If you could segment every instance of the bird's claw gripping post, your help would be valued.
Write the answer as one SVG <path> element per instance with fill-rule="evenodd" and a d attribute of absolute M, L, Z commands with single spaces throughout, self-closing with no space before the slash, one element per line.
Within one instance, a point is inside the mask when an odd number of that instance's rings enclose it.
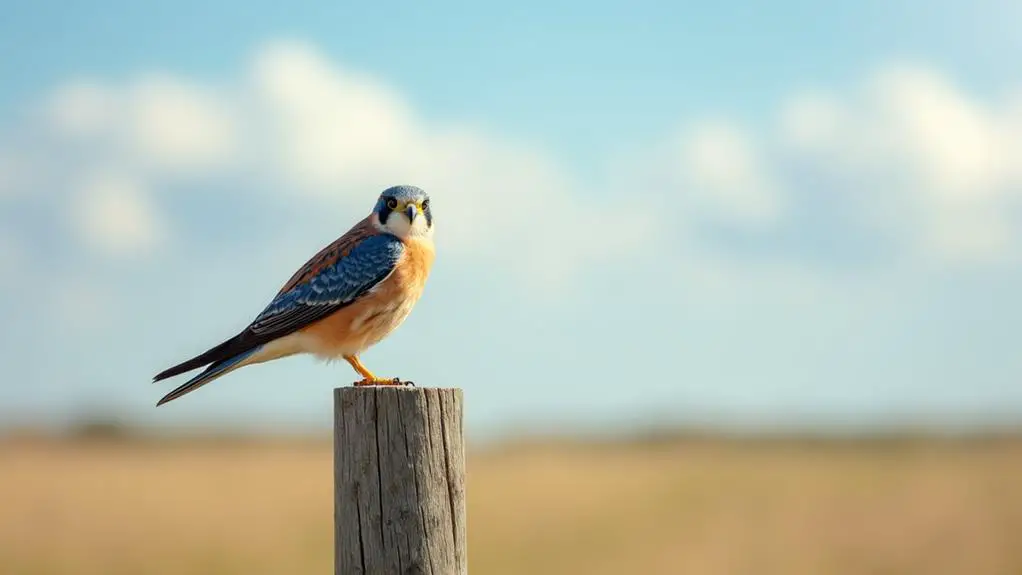
<path fill-rule="evenodd" d="M 398 378 L 381 378 L 376 376 L 361 363 L 357 356 L 345 356 L 344 359 L 362 376 L 361 380 L 355 382 L 353 386 L 379 386 L 388 385 L 399 386 L 414 385 L 412 381 L 403 382 Z"/>
<path fill-rule="evenodd" d="M 363 379 L 352 384 L 357 387 L 362 386 L 415 386 L 414 382 L 410 381 L 403 381 L 398 378 L 384 379 L 386 378 L 377 378 L 373 379 Z"/>

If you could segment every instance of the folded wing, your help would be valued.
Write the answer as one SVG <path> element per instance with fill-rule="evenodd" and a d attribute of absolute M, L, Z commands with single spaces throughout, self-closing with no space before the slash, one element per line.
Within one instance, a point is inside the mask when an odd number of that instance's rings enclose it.
<path fill-rule="evenodd" d="M 366 235 L 359 226 L 316 255 L 292 277 L 278 294 L 266 307 L 241 333 L 196 357 L 161 372 L 153 380 L 158 381 L 210 364 L 211 368 L 251 351 L 257 347 L 301 329 L 351 304 L 376 287 L 392 273 L 404 250 L 404 244 L 396 237 L 388 234 Z"/>

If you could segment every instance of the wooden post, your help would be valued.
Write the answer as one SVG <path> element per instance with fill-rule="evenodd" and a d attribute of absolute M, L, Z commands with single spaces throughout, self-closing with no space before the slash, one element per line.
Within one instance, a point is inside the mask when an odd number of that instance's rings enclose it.
<path fill-rule="evenodd" d="M 394 574 L 467 575 L 465 480 L 462 391 L 458 389 L 374 386 L 370 387 L 343 387 L 334 389 L 335 575 L 387 575 Z"/>

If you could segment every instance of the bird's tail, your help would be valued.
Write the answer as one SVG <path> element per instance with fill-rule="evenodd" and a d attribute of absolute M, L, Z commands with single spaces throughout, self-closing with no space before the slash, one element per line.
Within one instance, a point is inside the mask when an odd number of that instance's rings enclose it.
<path fill-rule="evenodd" d="M 228 373 L 249 363 L 253 360 L 256 353 L 262 350 L 263 346 L 259 345 L 226 359 L 212 363 L 206 369 L 163 397 L 156 405 L 159 406 L 178 398 Z"/>
<path fill-rule="evenodd" d="M 195 357 L 162 371 L 153 378 L 154 383 L 195 369 L 213 363 L 217 363 L 231 359 L 235 355 L 242 353 L 250 347 L 245 345 L 241 333 L 210 349 Z"/>

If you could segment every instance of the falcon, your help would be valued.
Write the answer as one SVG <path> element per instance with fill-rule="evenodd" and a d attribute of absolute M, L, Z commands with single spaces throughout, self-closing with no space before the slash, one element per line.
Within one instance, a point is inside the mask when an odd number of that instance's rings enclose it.
<path fill-rule="evenodd" d="M 382 378 L 373 374 L 359 359 L 360 354 L 386 337 L 406 319 L 421 296 L 435 257 L 433 241 L 433 220 L 428 194 L 418 187 L 402 185 L 384 189 L 370 213 L 339 238 L 321 250 L 292 275 L 268 305 L 238 334 L 197 356 L 165 370 L 154 377 L 156 382 L 203 367 L 202 371 L 163 397 L 157 407 L 178 398 L 239 368 L 299 354 L 309 354 L 326 360 L 344 358 L 361 377 L 354 385 L 405 385 L 399 378 Z"/>

